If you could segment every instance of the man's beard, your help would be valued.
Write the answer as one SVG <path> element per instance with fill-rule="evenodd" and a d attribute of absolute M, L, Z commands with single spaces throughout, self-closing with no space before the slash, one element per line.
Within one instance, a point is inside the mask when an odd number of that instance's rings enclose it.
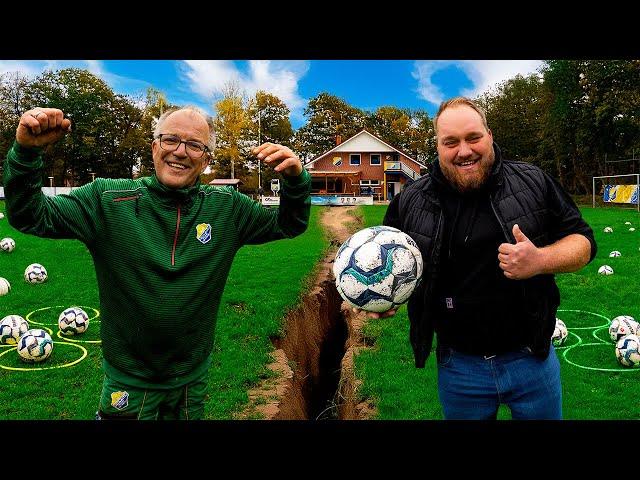
<path fill-rule="evenodd" d="M 443 175 L 456 190 L 461 193 L 465 193 L 475 191 L 481 188 L 487 181 L 493 165 L 495 161 L 495 156 L 493 150 L 488 156 L 481 158 L 478 163 L 479 169 L 471 174 L 464 174 L 455 166 L 439 162 Z"/>

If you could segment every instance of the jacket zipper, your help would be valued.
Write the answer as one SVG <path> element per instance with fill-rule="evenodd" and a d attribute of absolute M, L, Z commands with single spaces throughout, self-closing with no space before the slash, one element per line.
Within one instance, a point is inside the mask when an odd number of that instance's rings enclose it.
<path fill-rule="evenodd" d="M 137 217 L 139 214 L 139 200 L 142 195 L 143 194 L 138 193 L 138 194 L 132 196 L 116 198 L 113 199 L 113 202 L 118 202 L 131 200 L 135 200 L 135 213 Z"/>
<path fill-rule="evenodd" d="M 181 215 L 181 206 L 182 205 L 178 204 L 177 209 L 177 218 L 176 229 L 174 237 L 174 241 L 172 250 L 171 259 L 171 265 L 174 266 L 175 264 L 175 251 L 177 243 L 179 232 L 180 221 Z"/>

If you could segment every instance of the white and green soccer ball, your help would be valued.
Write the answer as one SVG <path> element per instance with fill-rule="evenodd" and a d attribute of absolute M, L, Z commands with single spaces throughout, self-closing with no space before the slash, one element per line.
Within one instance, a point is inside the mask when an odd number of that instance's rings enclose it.
<path fill-rule="evenodd" d="M 613 231 L 612 227 L 608 226 L 603 229 L 604 234 L 605 233 L 612 233 Z"/>
<path fill-rule="evenodd" d="M 43 265 L 36 263 L 31 264 L 25 269 L 24 276 L 25 281 L 32 284 L 37 284 L 42 283 L 46 281 L 48 277 L 47 271 Z"/>
<path fill-rule="evenodd" d="M 25 334 L 28 330 L 28 323 L 24 318 L 18 315 L 8 315 L 0 320 L 0 344 L 11 345 L 17 344 L 21 336 Z"/>
<path fill-rule="evenodd" d="M 610 337 L 612 341 L 616 342 L 622 337 L 628 334 L 639 334 L 638 330 L 640 329 L 640 325 L 632 316 L 626 315 L 621 315 L 612 319 L 611 323 L 608 330 Z"/>
<path fill-rule="evenodd" d="M 81 334 L 87 330 L 89 323 L 89 318 L 86 312 L 81 307 L 70 307 L 61 312 L 58 319 L 58 323 L 60 331 L 63 335 L 71 336 Z"/>
<path fill-rule="evenodd" d="M 620 257 L 622 252 L 615 250 L 611 252 L 610 251 L 609 257 L 613 258 L 614 257 Z"/>
<path fill-rule="evenodd" d="M 607 265 L 603 265 L 598 269 L 598 273 L 602 275 L 612 275 L 614 272 L 611 266 Z"/>
<path fill-rule="evenodd" d="M 552 338 L 553 345 L 557 347 L 562 346 L 566 342 L 568 335 L 568 330 L 565 323 L 561 319 L 556 318 L 556 323 L 554 331 Z"/>
<path fill-rule="evenodd" d="M 352 306 L 362 310 L 373 312 L 383 312 L 397 307 L 407 301 L 420 281 L 423 270 L 423 261 L 419 248 L 412 238 L 398 229 L 386 226 L 374 226 L 358 231 L 343 243 L 337 253 L 333 266 L 337 289 L 342 298 Z"/>
<path fill-rule="evenodd" d="M 2 277 L 0 277 L 0 297 L 9 293 L 11 289 L 11 286 L 8 280 Z"/>
<path fill-rule="evenodd" d="M 6 237 L 1 240 L 0 241 L 0 249 L 5 252 L 9 253 L 13 251 L 15 248 L 15 242 L 12 238 L 8 237 Z"/>
<path fill-rule="evenodd" d="M 618 340 L 615 351 L 616 357 L 620 364 L 626 367 L 640 367 L 640 338 L 634 334 L 628 334 Z"/>
<path fill-rule="evenodd" d="M 28 363 L 38 363 L 46 360 L 51 355 L 53 348 L 53 342 L 49 333 L 42 329 L 31 329 L 21 336 L 18 342 L 17 349 L 19 355 L 22 360 Z"/>
<path fill-rule="evenodd" d="M 632 232 L 636 230 L 635 229 L 634 227 L 630 227 L 629 230 L 630 231 Z"/>

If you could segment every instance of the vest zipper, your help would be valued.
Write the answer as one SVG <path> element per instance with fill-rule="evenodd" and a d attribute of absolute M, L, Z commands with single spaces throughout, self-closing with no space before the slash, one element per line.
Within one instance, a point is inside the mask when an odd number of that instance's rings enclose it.
<path fill-rule="evenodd" d="M 181 215 L 181 206 L 182 205 L 178 204 L 177 209 L 177 218 L 176 229 L 174 237 L 174 241 L 172 250 L 171 259 L 171 265 L 174 266 L 175 264 L 175 251 L 177 243 L 179 232 L 180 221 Z"/>
<path fill-rule="evenodd" d="M 504 224 L 502 220 L 498 214 L 495 208 L 492 195 L 490 195 L 489 198 L 491 207 L 494 214 L 497 219 L 500 226 L 504 234 L 507 241 L 507 243 L 511 243 L 512 239 L 510 237 Z"/>

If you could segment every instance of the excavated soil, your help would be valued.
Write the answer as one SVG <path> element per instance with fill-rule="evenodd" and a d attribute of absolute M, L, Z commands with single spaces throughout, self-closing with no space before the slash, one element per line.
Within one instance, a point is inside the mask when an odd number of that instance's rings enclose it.
<path fill-rule="evenodd" d="M 249 392 L 249 405 L 235 418 L 292 419 L 326 420 L 333 419 L 369 419 L 375 417 L 376 411 L 369 402 L 358 402 L 358 388 L 361 382 L 354 376 L 353 359 L 360 349 L 365 347 L 361 332 L 366 317 L 364 313 L 354 314 L 339 295 L 335 287 L 332 267 L 337 249 L 350 235 L 361 227 L 354 216 L 349 214 L 355 207 L 326 207 L 322 213 L 321 222 L 331 238 L 331 247 L 319 266 L 317 275 L 310 293 L 303 297 L 301 304 L 285 317 L 284 337 L 271 339 L 276 350 L 272 353 L 273 361 L 268 367 L 275 374 Z"/>

